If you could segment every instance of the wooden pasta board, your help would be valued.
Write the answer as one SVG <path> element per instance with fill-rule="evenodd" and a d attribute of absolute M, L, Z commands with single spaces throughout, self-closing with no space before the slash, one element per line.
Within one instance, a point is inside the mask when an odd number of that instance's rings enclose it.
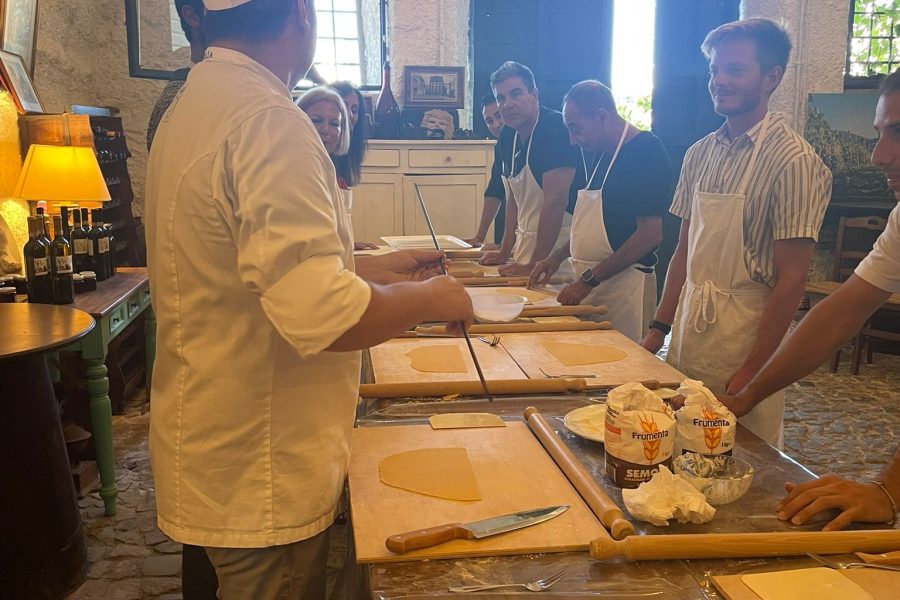
<path fill-rule="evenodd" d="M 871 569 L 853 569 L 841 570 L 840 573 L 853 581 L 873 596 L 875 600 L 895 600 L 900 597 L 900 573 Z M 727 600 L 769 600 L 762 599 L 743 582 L 740 575 L 711 576 L 713 584 Z M 815 590 L 810 588 L 810 598 L 815 597 Z"/>
<path fill-rule="evenodd" d="M 657 380 L 663 387 L 677 387 L 686 376 L 613 329 L 598 331 L 548 332 L 502 335 L 501 344 L 529 378 L 539 379 L 544 378 L 541 367 L 550 375 L 573 374 L 592 374 L 597 377 L 586 380 L 589 386 L 594 385 L 614 386 L 636 381 Z M 586 365 L 564 366 L 542 345 L 545 341 L 607 346 L 620 349 L 626 353 L 626 357 L 618 361 Z"/>
<path fill-rule="evenodd" d="M 353 431 L 349 478 L 350 498 L 357 559 L 360 563 L 397 562 L 434 558 L 505 555 L 586 550 L 591 539 L 604 534 L 602 526 L 523 422 L 509 422 L 506 428 L 433 430 L 429 425 L 413 425 L 358 428 Z M 466 447 L 481 493 L 482 500 L 466 502 L 431 497 L 388 486 L 380 481 L 378 464 L 388 456 L 409 450 L 448 447 Z M 385 539 L 391 535 L 447 523 L 474 521 L 519 511 L 560 504 L 572 505 L 565 513 L 537 525 L 479 540 L 455 540 L 444 544 L 399 555 L 392 553 L 385 548 Z"/>
<path fill-rule="evenodd" d="M 376 383 L 406 383 L 428 381 L 478 381 L 478 375 L 464 339 L 458 338 L 402 338 L 389 341 L 369 349 Z M 465 373 L 435 373 L 423 372 L 413 369 L 407 353 L 416 347 L 447 345 L 458 347 L 467 370 Z M 502 379 L 525 379 L 528 378 L 501 346 L 492 347 L 476 339 L 472 339 L 472 343 L 485 377 L 488 381 Z"/>

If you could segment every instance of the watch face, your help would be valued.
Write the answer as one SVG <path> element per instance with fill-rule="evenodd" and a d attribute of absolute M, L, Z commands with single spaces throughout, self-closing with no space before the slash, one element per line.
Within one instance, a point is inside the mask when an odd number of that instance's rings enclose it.
<path fill-rule="evenodd" d="M 585 282 L 589 284 L 594 277 L 592 271 L 588 269 L 581 273 L 581 280 Z"/>

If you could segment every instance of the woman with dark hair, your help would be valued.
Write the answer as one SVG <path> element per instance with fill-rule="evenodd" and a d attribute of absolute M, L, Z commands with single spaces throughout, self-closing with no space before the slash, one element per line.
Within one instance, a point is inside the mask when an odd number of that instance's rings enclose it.
<path fill-rule="evenodd" d="M 350 188 L 360 184 L 362 163 L 367 149 L 366 122 L 366 107 L 361 92 L 351 83 L 347 81 L 339 81 L 333 83 L 329 86 L 341 96 L 347 108 L 350 137 L 350 143 L 348 151 L 342 155 L 332 157 L 338 177 Z M 356 242 L 355 250 L 377 249 L 377 245 L 366 242 Z"/>
<path fill-rule="evenodd" d="M 338 174 L 351 188 L 360 182 L 361 174 L 361 166 L 367 147 L 365 127 L 366 117 L 366 109 L 361 92 L 348 81 L 340 81 L 330 84 L 331 88 L 338 92 L 346 104 L 350 129 L 350 146 L 348 152 L 342 156 L 334 157 L 335 167 Z"/>

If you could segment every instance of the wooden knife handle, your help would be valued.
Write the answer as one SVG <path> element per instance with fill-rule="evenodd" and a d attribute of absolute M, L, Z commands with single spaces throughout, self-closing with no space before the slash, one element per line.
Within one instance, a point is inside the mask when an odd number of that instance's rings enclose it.
<path fill-rule="evenodd" d="M 393 535 L 387 538 L 385 544 L 388 550 L 394 553 L 400 554 L 441 544 L 456 539 L 474 539 L 474 534 L 459 523 L 454 523 Z"/>

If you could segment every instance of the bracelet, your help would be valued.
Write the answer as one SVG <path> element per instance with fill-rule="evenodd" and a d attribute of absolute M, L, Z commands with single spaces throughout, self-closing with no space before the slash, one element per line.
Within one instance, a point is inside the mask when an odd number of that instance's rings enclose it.
<path fill-rule="evenodd" d="M 876 480 L 869 481 L 878 487 L 885 495 L 888 499 L 891 505 L 892 511 L 892 518 L 885 524 L 893 525 L 896 520 L 896 515 L 898 510 L 898 506 L 894 498 L 883 482 Z"/>

